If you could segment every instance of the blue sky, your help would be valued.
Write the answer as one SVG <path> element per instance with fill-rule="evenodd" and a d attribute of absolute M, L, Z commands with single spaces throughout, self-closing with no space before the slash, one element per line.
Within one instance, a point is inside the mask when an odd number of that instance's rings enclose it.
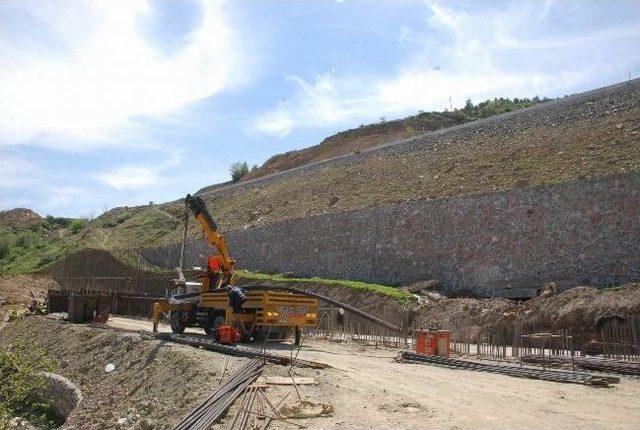
<path fill-rule="evenodd" d="M 453 107 L 463 105 L 467 98 L 478 101 L 498 96 L 558 96 L 583 91 L 640 76 L 640 1 L 514 1 L 510 2 L 378 1 L 116 1 L 39 1 L 5 0 L 0 2 L 0 208 L 31 207 L 43 215 L 95 216 L 112 207 L 173 200 L 206 185 L 229 180 L 228 165 L 237 160 L 261 165 L 270 155 L 315 144 L 334 132 L 380 120 L 398 118 L 424 110 L 443 110 L 452 98 Z"/>

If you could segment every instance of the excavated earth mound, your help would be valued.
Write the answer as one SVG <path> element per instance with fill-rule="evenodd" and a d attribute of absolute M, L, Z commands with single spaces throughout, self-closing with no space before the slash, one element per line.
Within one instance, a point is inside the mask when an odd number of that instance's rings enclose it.
<path fill-rule="evenodd" d="M 538 297 L 522 302 L 498 299 L 446 298 L 429 304 L 418 309 L 418 319 L 423 326 L 443 324 L 464 321 L 467 325 L 488 326 L 499 323 L 518 320 L 530 326 L 567 328 L 579 332 L 592 331 L 598 318 L 606 314 L 633 315 L 640 315 L 640 283 L 634 283 L 620 287 L 601 290 L 587 287 L 577 287 L 551 297 Z"/>

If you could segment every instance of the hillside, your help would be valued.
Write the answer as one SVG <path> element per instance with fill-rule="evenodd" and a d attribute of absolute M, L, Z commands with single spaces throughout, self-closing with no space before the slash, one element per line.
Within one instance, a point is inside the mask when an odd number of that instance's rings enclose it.
<path fill-rule="evenodd" d="M 73 251 L 81 247 L 83 243 L 82 232 L 86 228 L 87 221 L 82 219 L 59 218 L 50 216 L 44 218 L 29 209 L 19 208 L 0 212 L 0 274 L 13 273 L 22 273 L 38 269 L 58 260 Z"/>
<path fill-rule="evenodd" d="M 414 199 L 434 199 L 557 183 L 640 171 L 640 79 L 626 83 L 439 130 L 413 139 L 380 145 L 338 157 L 230 185 L 207 187 L 199 191 L 205 198 L 223 230 L 244 229 L 283 219 L 354 209 Z M 11 260 L 3 256 L 0 267 L 3 273 L 37 269 L 69 249 L 83 245 L 104 248 L 138 247 L 180 241 L 184 204 L 179 200 L 168 203 L 111 210 L 91 221 L 74 234 L 68 226 L 50 230 L 42 226 L 29 229 L 47 240 L 29 247 L 23 264 L 14 252 Z M 200 231 L 192 220 L 188 236 L 197 237 Z M 15 229 L 8 232 L 15 235 Z"/>
<path fill-rule="evenodd" d="M 250 171 L 247 175 L 243 176 L 241 180 L 247 180 L 329 159 L 338 156 L 354 153 L 387 143 L 418 136 L 437 130 L 495 115 L 520 109 L 550 100 L 536 97 L 532 99 L 516 99 L 512 100 L 503 98 L 485 101 L 475 105 L 469 100 L 464 108 L 452 111 L 438 112 L 421 112 L 414 116 L 392 121 L 383 120 L 379 123 L 366 125 L 362 125 L 358 128 L 340 132 L 323 140 L 320 144 L 299 150 L 273 156 L 261 166 Z"/>
<path fill-rule="evenodd" d="M 410 199 L 439 198 L 550 184 L 636 171 L 640 170 L 640 79 L 631 82 L 551 102 L 434 132 L 412 140 L 388 144 L 331 160 L 212 190 L 206 188 L 200 191 L 208 200 L 216 203 L 212 208 L 225 228 L 234 229 L 267 223 L 273 220 L 374 206 L 381 203 L 406 201 Z"/>

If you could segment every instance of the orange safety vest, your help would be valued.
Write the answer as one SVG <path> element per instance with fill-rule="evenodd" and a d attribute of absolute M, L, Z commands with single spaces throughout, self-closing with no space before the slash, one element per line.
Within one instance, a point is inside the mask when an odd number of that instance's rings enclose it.
<path fill-rule="evenodd" d="M 216 272 L 220 270 L 220 264 L 219 259 L 215 256 L 210 256 L 208 259 L 208 264 L 209 268 L 212 272 Z"/>

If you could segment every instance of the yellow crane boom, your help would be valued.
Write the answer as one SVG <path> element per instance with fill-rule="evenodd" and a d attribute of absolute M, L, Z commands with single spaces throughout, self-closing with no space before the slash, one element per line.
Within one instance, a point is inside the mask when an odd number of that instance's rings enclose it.
<path fill-rule="evenodd" d="M 218 232 L 218 227 L 216 223 L 207 208 L 203 198 L 198 196 L 193 196 L 188 194 L 185 200 L 188 207 L 193 213 L 196 219 L 199 223 L 208 241 L 218 252 L 217 259 L 223 274 L 223 285 L 231 283 L 232 278 L 235 265 L 235 260 L 231 258 L 228 249 L 225 238 Z"/>

